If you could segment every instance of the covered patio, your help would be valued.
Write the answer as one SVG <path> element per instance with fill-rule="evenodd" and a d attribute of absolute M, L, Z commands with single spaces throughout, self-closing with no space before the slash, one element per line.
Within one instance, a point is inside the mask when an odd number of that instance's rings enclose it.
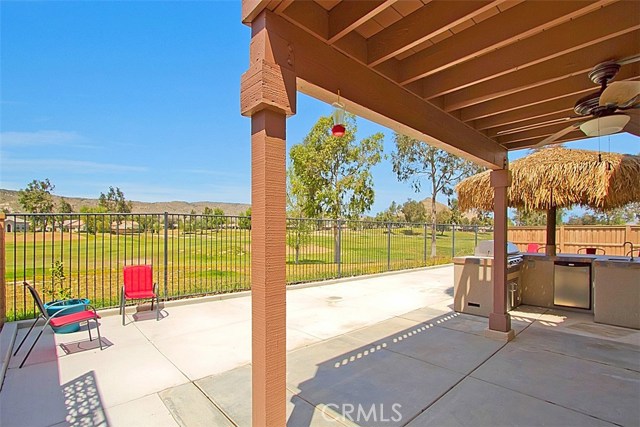
<path fill-rule="evenodd" d="M 323 426 L 564 425 L 635 425 L 640 419 L 640 331 L 592 323 L 593 316 L 524 306 L 510 315 L 518 339 L 505 343 L 484 337 L 486 318 L 451 312 L 453 267 L 442 267 L 291 289 L 287 293 L 288 306 L 287 371 L 285 414 L 290 427 Z M 149 311 L 129 312 L 125 328 L 116 314 L 102 318 L 103 342 L 109 346 L 104 352 L 89 344 L 84 330 L 68 335 L 54 335 L 49 331 L 41 340 L 24 368 L 18 369 L 19 357 L 11 359 L 0 397 L 0 424 L 4 426 L 57 426 L 68 425 L 121 426 L 251 426 L 251 400 L 250 297 L 246 294 L 230 299 L 207 298 L 191 304 L 167 306 L 159 323 Z M 1 335 L 5 341 L 14 323 L 7 325 Z M 9 343 L 2 341 L 2 352 L 10 350 Z M 20 327 L 18 339 L 27 331 Z"/>
<path fill-rule="evenodd" d="M 494 191 L 493 302 L 485 335 L 504 343 L 516 337 L 507 309 L 507 193 L 511 180 L 507 155 L 508 150 L 533 147 L 559 131 L 556 143 L 585 138 L 577 127 L 564 130 L 579 119 L 599 122 L 599 99 L 609 81 L 638 79 L 640 51 L 640 3 L 620 1 L 560 1 L 541 4 L 533 1 L 403 1 L 295 1 L 243 0 L 242 21 L 251 27 L 250 64 L 241 81 L 241 110 L 252 122 L 252 256 L 252 416 L 254 425 L 280 426 L 286 423 L 286 387 L 287 381 L 285 271 L 285 199 L 286 117 L 296 113 L 296 91 L 300 91 L 330 104 L 340 98 L 350 112 L 478 163 L 492 170 L 490 181 Z M 624 113 L 630 120 L 624 130 L 639 136 L 640 126 L 636 109 Z M 575 117 L 573 110 L 579 99 L 590 92 L 595 93 L 579 103 L 582 116 Z M 600 63 L 606 63 L 590 79 L 586 76 Z M 621 111 L 614 107 L 605 114 Z"/>

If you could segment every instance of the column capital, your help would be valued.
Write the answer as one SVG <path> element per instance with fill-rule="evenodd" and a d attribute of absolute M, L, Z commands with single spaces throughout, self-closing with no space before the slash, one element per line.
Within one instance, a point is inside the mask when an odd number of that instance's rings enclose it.
<path fill-rule="evenodd" d="M 268 109 L 283 113 L 289 116 L 295 114 L 295 94 L 296 90 L 295 73 L 292 71 L 281 67 L 264 59 L 253 62 L 249 69 L 241 76 L 241 114 L 245 116 L 251 116 L 256 112 L 261 110 Z"/>
<path fill-rule="evenodd" d="M 500 169 L 498 170 L 492 170 L 490 174 L 490 179 L 491 187 L 495 188 L 498 187 L 511 187 L 512 176 L 511 171 L 507 169 Z"/>

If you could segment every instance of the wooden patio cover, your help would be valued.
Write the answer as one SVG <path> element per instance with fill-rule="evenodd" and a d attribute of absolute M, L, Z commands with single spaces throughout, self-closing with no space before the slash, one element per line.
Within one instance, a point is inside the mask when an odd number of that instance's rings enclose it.
<path fill-rule="evenodd" d="M 493 169 L 492 184 L 495 188 L 495 225 L 494 312 L 488 323 L 491 330 L 506 333 L 510 330 L 509 316 L 504 311 L 506 272 L 506 188 L 510 185 L 506 151 L 535 146 L 539 141 L 572 123 L 573 106 L 580 97 L 600 89 L 586 75 L 596 64 L 614 60 L 622 64 L 615 81 L 640 79 L 640 1 L 629 0 L 571 1 L 438 1 L 242 0 L 242 21 L 252 28 L 249 68 L 242 78 L 241 97 L 242 114 L 252 117 L 252 268 L 253 318 L 253 425 L 282 427 L 285 423 L 286 322 L 285 309 L 285 202 L 286 116 L 295 114 L 297 90 L 328 103 L 336 102 L 338 90 L 349 111 L 400 132 L 425 141 Z M 624 130 L 640 136 L 640 119 L 636 113 Z M 584 138 L 579 129 L 555 141 L 560 142 Z"/>

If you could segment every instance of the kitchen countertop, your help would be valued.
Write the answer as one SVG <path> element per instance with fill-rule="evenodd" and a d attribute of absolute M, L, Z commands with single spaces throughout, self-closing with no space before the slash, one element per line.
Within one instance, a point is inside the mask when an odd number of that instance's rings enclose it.
<path fill-rule="evenodd" d="M 585 254 L 559 254 L 555 256 L 547 256 L 546 254 L 538 253 L 523 253 L 524 258 L 554 261 L 583 262 L 590 262 L 599 266 L 618 267 L 632 266 L 640 268 L 640 258 L 636 257 L 635 256 L 632 262 L 629 257 L 617 256 Z"/>
<path fill-rule="evenodd" d="M 575 262 L 589 262 L 599 267 L 630 268 L 640 268 L 640 258 L 635 256 L 632 262 L 629 257 L 586 254 L 559 254 L 555 256 L 551 256 L 541 253 L 521 253 L 525 260 L 556 261 Z M 489 264 L 493 261 L 493 257 L 479 256 L 464 256 L 453 258 L 454 263 L 462 264 L 463 263 L 479 263 L 483 260 Z"/>

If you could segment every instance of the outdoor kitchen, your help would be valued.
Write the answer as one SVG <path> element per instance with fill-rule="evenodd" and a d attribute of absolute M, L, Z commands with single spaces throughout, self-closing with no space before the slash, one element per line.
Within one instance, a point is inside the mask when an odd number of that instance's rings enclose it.
<path fill-rule="evenodd" d="M 613 256 L 590 254 L 559 254 L 552 256 L 541 253 L 521 253 L 515 244 L 507 243 L 507 278 L 507 310 L 511 310 L 522 304 L 550 308 L 556 308 L 593 314 L 593 319 L 597 323 L 640 329 L 640 258 L 631 256 Z M 491 311 L 493 302 L 492 266 L 493 262 L 493 241 L 482 241 L 477 245 L 474 256 L 454 258 L 454 311 L 487 317 Z"/>

